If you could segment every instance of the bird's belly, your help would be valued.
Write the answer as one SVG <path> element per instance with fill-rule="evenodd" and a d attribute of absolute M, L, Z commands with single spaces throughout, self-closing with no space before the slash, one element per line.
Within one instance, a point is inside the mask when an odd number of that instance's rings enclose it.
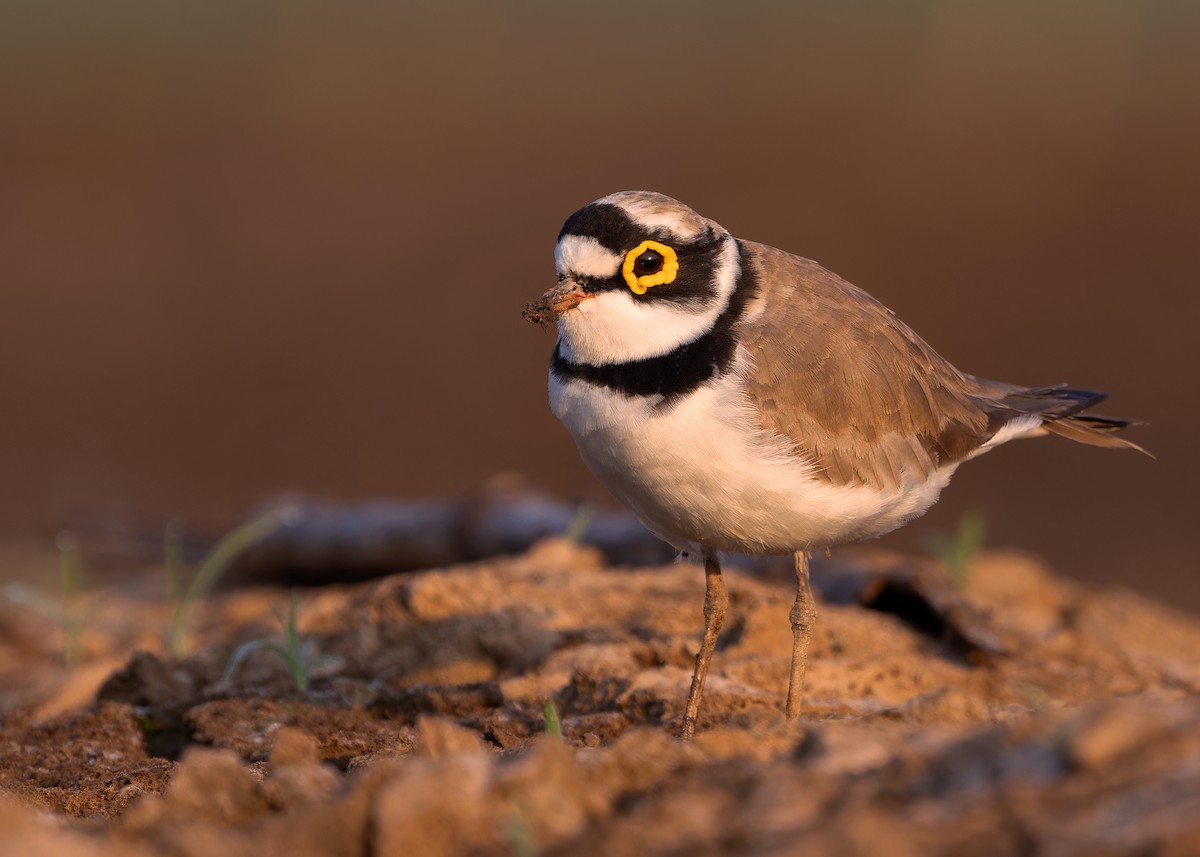
<path fill-rule="evenodd" d="M 882 491 L 870 486 L 836 486 L 814 474 L 813 464 L 796 453 L 785 439 L 767 434 L 756 426 L 753 411 L 741 393 L 737 377 L 732 375 L 666 406 L 657 398 L 632 397 L 578 380 L 550 380 L 551 407 L 575 438 L 584 462 L 617 497 L 627 504 L 648 528 L 679 549 L 694 552 L 783 553 L 872 537 L 889 531 L 927 510 L 950 477 L 950 468 L 932 478 Z"/>

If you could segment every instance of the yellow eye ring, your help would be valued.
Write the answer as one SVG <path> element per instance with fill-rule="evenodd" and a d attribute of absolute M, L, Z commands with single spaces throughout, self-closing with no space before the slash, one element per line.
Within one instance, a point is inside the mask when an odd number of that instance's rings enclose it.
<path fill-rule="evenodd" d="M 672 283 L 680 270 L 676 252 L 670 247 L 656 241 L 646 240 L 627 253 L 622 268 L 623 276 L 630 290 L 637 295 L 645 294 L 649 287 Z M 636 259 L 648 250 L 654 251 L 662 256 L 663 264 L 659 272 L 638 276 L 634 274 Z"/>

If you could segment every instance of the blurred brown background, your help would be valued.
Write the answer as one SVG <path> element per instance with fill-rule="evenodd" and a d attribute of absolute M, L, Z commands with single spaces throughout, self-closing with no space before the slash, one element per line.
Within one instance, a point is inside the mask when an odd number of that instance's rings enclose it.
<path fill-rule="evenodd" d="M 1194 430 L 1200 381 L 1197 341 L 1200 169 L 1200 5 L 1174 2 L 982 3 L 461 3 L 161 2 L 42 3 L 7 3 L 0 32 L 0 534 L 11 542 L 45 538 L 68 516 L 117 510 L 219 528 L 283 488 L 345 498 L 469 493 L 496 471 L 517 470 L 569 498 L 604 497 L 545 404 L 545 369 L 553 337 L 519 321 L 521 305 L 552 283 L 552 240 L 570 211 L 615 189 L 654 188 L 682 199 L 735 232 L 816 259 L 879 297 L 962 369 L 1029 385 L 1065 381 L 1112 391 L 1108 412 L 1150 421 L 1137 435 L 1159 461 L 1047 440 L 1013 445 L 964 467 L 933 513 L 888 539 L 912 548 L 971 509 L 986 514 L 989 543 L 1029 547 L 1079 579 L 1117 581 L 1198 610 Z"/>

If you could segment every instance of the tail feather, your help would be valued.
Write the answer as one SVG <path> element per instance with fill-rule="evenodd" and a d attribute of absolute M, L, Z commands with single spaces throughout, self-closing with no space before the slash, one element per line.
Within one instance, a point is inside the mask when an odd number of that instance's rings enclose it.
<path fill-rule="evenodd" d="M 1109 397 L 1106 392 L 1070 388 L 1063 384 L 1059 385 L 1019 389 L 1010 392 L 1001 399 L 1002 404 L 1026 414 L 1036 414 L 1052 419 L 1070 416 L 1105 401 Z"/>
<path fill-rule="evenodd" d="M 1127 420 L 1088 415 L 1072 416 L 1046 422 L 1043 424 L 1047 431 L 1074 441 L 1100 447 L 1133 449 L 1154 459 L 1153 454 L 1138 444 L 1115 435 L 1115 433 L 1137 423 Z"/>
<path fill-rule="evenodd" d="M 1081 412 L 1109 398 L 1105 392 L 1071 388 L 1064 385 L 1008 390 L 997 402 L 1001 409 L 1015 415 L 1035 415 L 1042 418 L 1042 426 L 1046 431 L 1074 441 L 1100 447 L 1133 449 L 1154 458 L 1152 454 L 1140 445 L 1120 437 L 1115 434 L 1140 422 Z"/>

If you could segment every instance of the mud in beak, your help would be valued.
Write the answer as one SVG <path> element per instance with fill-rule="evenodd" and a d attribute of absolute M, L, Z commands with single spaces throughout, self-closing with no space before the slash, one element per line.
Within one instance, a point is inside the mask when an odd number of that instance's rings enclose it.
<path fill-rule="evenodd" d="M 536 324 L 545 329 L 566 312 L 592 296 L 583 290 L 579 284 L 568 276 L 545 293 L 537 300 L 526 305 L 521 318 Z"/>

